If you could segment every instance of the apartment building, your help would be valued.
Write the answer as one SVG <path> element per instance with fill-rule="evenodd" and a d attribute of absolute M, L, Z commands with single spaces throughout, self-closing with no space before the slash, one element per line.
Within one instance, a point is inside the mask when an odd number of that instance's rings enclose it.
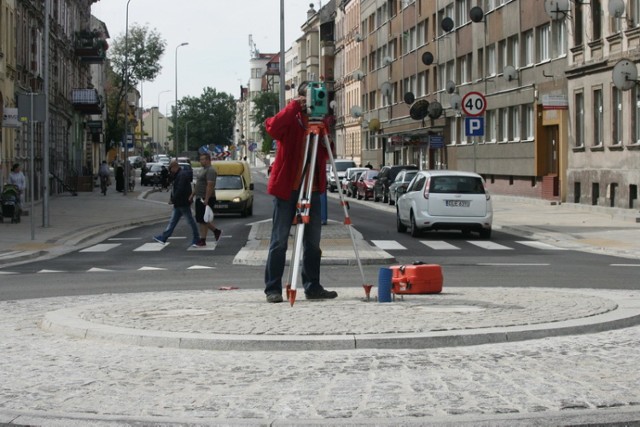
<path fill-rule="evenodd" d="M 0 186 L 4 185 L 4 181 L 8 175 L 13 159 L 12 142 L 15 137 L 15 127 L 19 126 L 17 118 L 16 106 L 14 96 L 14 88 L 17 70 L 16 65 L 16 57 L 14 48 L 15 42 L 15 0 L 0 0 L 0 116 L 2 119 L 0 122 Z"/>
<path fill-rule="evenodd" d="M 636 80 L 619 87 L 614 82 L 614 67 L 620 61 L 625 59 L 634 70 L 640 60 L 640 0 L 630 0 L 623 2 L 593 0 L 587 4 L 571 3 L 567 14 L 559 14 L 554 18 L 571 22 L 568 34 L 569 45 L 567 75 L 570 132 L 567 177 L 568 184 L 567 201 L 600 206 L 638 209 L 638 188 L 640 181 L 640 94 Z"/>

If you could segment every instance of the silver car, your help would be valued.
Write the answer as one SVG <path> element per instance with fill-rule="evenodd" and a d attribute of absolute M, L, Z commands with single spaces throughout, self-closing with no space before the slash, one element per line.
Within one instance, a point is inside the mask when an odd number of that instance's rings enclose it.
<path fill-rule="evenodd" d="M 485 188 L 483 177 L 475 173 L 445 170 L 434 170 L 430 171 L 419 171 L 409 184 L 406 191 L 397 201 L 397 232 L 405 232 L 408 228 L 413 237 L 418 237 L 423 230 L 459 230 L 466 234 L 472 231 L 479 233 L 481 238 L 489 239 L 491 235 L 493 212 L 490 194 Z"/>

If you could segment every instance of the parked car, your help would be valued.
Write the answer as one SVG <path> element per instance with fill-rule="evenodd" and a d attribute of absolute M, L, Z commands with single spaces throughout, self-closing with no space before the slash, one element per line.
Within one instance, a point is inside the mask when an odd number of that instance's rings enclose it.
<path fill-rule="evenodd" d="M 363 171 L 357 181 L 357 198 L 367 200 L 373 196 L 373 187 L 379 173 L 379 171 L 374 169 L 368 169 L 365 171 Z"/>
<path fill-rule="evenodd" d="M 374 193 L 373 197 L 376 202 L 381 200 L 385 203 L 387 203 L 389 198 L 389 185 L 393 182 L 400 171 L 407 169 L 418 170 L 417 165 L 395 165 L 391 166 L 385 166 L 381 168 L 378 177 L 374 186 Z"/>
<path fill-rule="evenodd" d="M 355 198 L 357 197 L 357 182 L 361 175 L 365 171 L 358 171 L 354 174 L 353 174 L 351 178 L 349 179 L 348 184 L 346 187 L 345 194 L 350 197 Z"/>
<path fill-rule="evenodd" d="M 344 194 L 348 196 L 355 197 L 355 193 L 351 194 L 350 191 L 356 187 L 352 185 L 356 182 L 352 179 L 356 176 L 357 172 L 361 172 L 367 170 L 367 168 L 357 167 L 351 167 L 346 170 L 344 178 L 341 181 L 341 188 Z"/>
<path fill-rule="evenodd" d="M 394 205 L 399 197 L 399 193 L 404 194 L 405 193 L 409 183 L 415 176 L 418 172 L 417 169 L 405 169 L 400 171 L 393 182 L 389 185 L 389 194 L 388 201 L 389 205 Z"/>
<path fill-rule="evenodd" d="M 338 181 L 336 181 L 330 162 L 327 167 L 327 189 L 331 192 L 337 191 L 337 187 L 342 179 L 345 175 L 347 169 L 351 167 L 356 167 L 354 160 L 339 159 L 334 160 L 336 167 L 338 177 Z"/>
<path fill-rule="evenodd" d="M 141 168 L 144 163 L 144 158 L 141 156 L 130 156 L 129 155 L 128 160 L 133 167 L 134 168 Z"/>
<path fill-rule="evenodd" d="M 491 198 L 485 187 L 483 178 L 477 173 L 445 170 L 419 171 L 409 184 L 405 194 L 400 197 L 396 203 L 397 223 L 397 232 L 404 232 L 409 228 L 411 235 L 416 238 L 424 230 L 459 230 L 466 234 L 472 231 L 479 233 L 481 238 L 489 239 L 491 235 L 493 212 Z"/>
<path fill-rule="evenodd" d="M 150 186 L 160 185 L 161 179 L 161 172 L 163 164 L 161 163 L 147 163 L 144 175 L 141 174 L 141 186 Z"/>

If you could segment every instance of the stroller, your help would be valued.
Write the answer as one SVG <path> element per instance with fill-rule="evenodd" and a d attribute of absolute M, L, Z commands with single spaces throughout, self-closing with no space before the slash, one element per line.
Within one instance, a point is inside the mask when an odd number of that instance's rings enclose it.
<path fill-rule="evenodd" d="M 0 200 L 2 213 L 0 216 L 0 222 L 4 222 L 4 218 L 11 218 L 11 223 L 19 223 L 21 211 L 19 191 L 16 185 L 9 184 L 5 184 L 0 195 Z"/>

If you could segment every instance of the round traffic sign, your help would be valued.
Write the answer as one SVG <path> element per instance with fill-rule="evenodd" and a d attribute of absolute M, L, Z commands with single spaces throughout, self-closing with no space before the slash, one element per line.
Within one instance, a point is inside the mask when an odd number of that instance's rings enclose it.
<path fill-rule="evenodd" d="M 462 104 L 461 106 L 464 113 L 469 116 L 479 116 L 485 113 L 487 104 L 486 99 L 482 93 L 478 92 L 468 92 L 462 99 Z"/>

